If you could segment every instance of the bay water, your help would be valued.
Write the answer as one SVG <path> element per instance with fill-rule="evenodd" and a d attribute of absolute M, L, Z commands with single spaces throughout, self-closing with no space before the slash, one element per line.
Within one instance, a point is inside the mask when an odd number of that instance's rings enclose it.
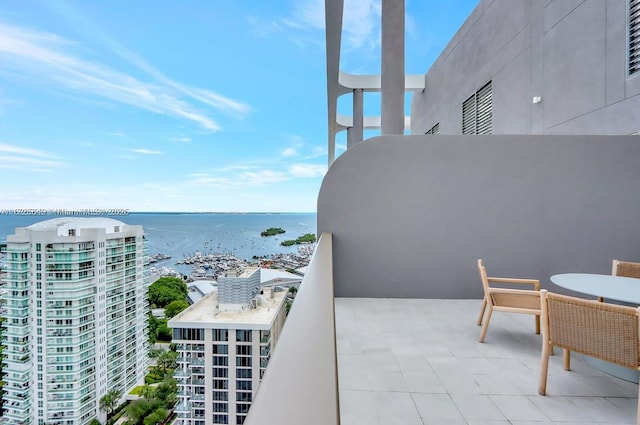
<path fill-rule="evenodd" d="M 171 256 L 171 259 L 160 261 L 155 265 L 170 267 L 187 274 L 191 266 L 175 265 L 175 262 L 199 252 L 203 254 L 227 253 L 248 261 L 254 257 L 269 256 L 279 253 L 295 253 L 299 247 L 295 245 L 288 247 L 279 245 L 282 241 L 293 239 L 308 233 L 316 234 L 316 213 L 134 213 L 126 215 L 109 217 L 130 224 L 143 226 L 147 242 L 147 254 L 152 256 L 161 253 Z M 39 216 L 3 215 L 0 219 L 0 242 L 6 242 L 7 235 L 14 234 L 16 227 L 23 227 L 58 216 L 50 215 Z M 259 234 L 270 227 L 278 227 L 284 229 L 285 233 L 273 236 L 264 237 Z"/>

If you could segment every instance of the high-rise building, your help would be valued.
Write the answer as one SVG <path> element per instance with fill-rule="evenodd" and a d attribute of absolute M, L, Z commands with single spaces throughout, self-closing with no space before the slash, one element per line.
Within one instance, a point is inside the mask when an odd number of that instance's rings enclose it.
<path fill-rule="evenodd" d="M 218 279 L 218 288 L 210 293 L 169 321 L 168 326 L 173 329 L 173 342 L 177 344 L 178 364 L 175 374 L 178 385 L 178 425 L 243 424 L 285 320 L 285 303 L 287 291 L 260 287 L 260 268 L 247 268 L 243 270 L 231 271 Z"/>
<path fill-rule="evenodd" d="M 85 425 L 93 418 L 104 419 L 105 414 L 99 407 L 99 399 L 112 389 L 122 394 L 144 380 L 148 364 L 148 348 L 147 289 L 143 274 L 144 235 L 142 227 L 127 225 L 112 218 L 57 218 L 16 229 L 15 234 L 7 237 L 6 258 L 7 271 L 4 279 L 6 320 L 3 334 L 5 383 L 3 424 Z"/>

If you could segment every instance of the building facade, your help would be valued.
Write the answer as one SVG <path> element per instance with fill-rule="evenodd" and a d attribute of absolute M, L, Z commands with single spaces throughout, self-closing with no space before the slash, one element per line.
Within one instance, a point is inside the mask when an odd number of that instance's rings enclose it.
<path fill-rule="evenodd" d="M 482 0 L 425 75 L 425 89 L 413 96 L 411 114 L 411 134 L 464 134 L 538 134 L 569 135 L 573 134 L 626 135 L 640 133 L 640 0 L 586 1 Z"/>
<path fill-rule="evenodd" d="M 144 380 L 148 364 L 148 312 L 147 289 L 143 274 L 144 237 L 142 226 L 129 226 L 117 220 L 103 218 L 56 218 L 15 230 L 15 234 L 7 236 L 6 261 L 7 270 L 4 280 L 6 319 L 3 335 L 5 383 L 3 424 L 85 425 L 93 418 L 105 419 L 99 407 L 99 399 L 112 389 L 123 393 Z"/>
<path fill-rule="evenodd" d="M 169 321 L 168 326 L 174 330 L 172 342 L 177 344 L 178 364 L 175 374 L 178 385 L 178 404 L 176 409 L 179 425 L 243 424 L 284 323 L 286 313 L 284 308 L 287 291 L 274 288 L 260 289 L 260 268 L 248 268 L 244 270 L 230 272 L 218 279 L 218 288 Z"/>

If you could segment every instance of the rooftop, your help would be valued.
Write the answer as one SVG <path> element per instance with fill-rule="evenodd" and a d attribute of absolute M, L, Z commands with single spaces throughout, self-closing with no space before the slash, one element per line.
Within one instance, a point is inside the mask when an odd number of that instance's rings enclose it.
<path fill-rule="evenodd" d="M 477 343 L 480 328 L 475 325 L 481 300 L 399 299 L 335 298 L 339 392 L 341 425 L 380 424 L 515 425 L 568 424 L 636 424 L 638 385 L 605 374 L 590 366 L 583 357 L 572 353 L 572 371 L 563 370 L 560 349 L 550 360 L 547 396 L 541 396 L 537 393 L 542 338 L 533 331 L 533 316 L 499 313 L 493 314 L 485 343 Z"/>
<path fill-rule="evenodd" d="M 120 226 L 120 230 L 126 224 L 116 219 L 101 217 L 60 217 L 39 222 L 32 225 L 28 226 L 29 229 L 39 231 L 53 230 L 57 229 L 66 235 L 66 230 L 71 229 L 84 229 L 103 228 L 108 229 L 110 234 L 114 232 L 115 227 Z"/>
<path fill-rule="evenodd" d="M 239 312 L 229 311 L 218 311 L 218 294 L 216 288 L 191 306 L 169 321 L 169 327 L 186 328 L 226 328 L 230 327 L 240 329 L 262 327 L 269 328 L 286 297 L 287 291 L 274 291 L 272 299 L 270 289 L 264 291 L 264 295 L 258 296 L 260 300 L 256 308 L 248 307 Z"/>

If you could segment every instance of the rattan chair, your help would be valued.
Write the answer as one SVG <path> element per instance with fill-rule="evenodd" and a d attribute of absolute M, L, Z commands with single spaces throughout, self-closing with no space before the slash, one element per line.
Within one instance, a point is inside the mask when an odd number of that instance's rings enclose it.
<path fill-rule="evenodd" d="M 538 335 L 540 331 L 540 284 L 539 280 L 531 279 L 522 279 L 506 278 L 488 277 L 482 259 L 478 259 L 477 263 L 484 290 L 484 296 L 480 313 L 478 318 L 477 325 L 483 325 L 478 342 L 484 342 L 493 310 L 497 311 L 528 314 L 535 315 L 535 330 Z M 534 290 L 516 289 L 490 286 L 493 284 L 501 284 L 532 285 Z"/>
<path fill-rule="evenodd" d="M 618 276 L 636 278 L 640 279 L 640 263 L 634 262 L 625 261 L 617 260 L 612 260 L 612 276 Z M 598 297 L 598 301 L 602 302 L 604 301 L 604 297 Z"/>
<path fill-rule="evenodd" d="M 543 337 L 541 365 L 538 394 L 545 395 L 546 391 L 549 358 L 552 346 L 563 347 L 564 370 L 570 370 L 570 352 L 574 351 L 636 370 L 640 370 L 640 339 L 639 335 L 640 323 L 640 308 L 631 307 L 566 296 L 541 290 L 542 332 Z M 638 425 L 640 425 L 640 413 L 637 419 Z"/>
<path fill-rule="evenodd" d="M 612 275 L 616 276 L 620 276 L 636 278 L 640 278 L 640 263 L 627 261 L 613 260 L 612 269 Z"/>

